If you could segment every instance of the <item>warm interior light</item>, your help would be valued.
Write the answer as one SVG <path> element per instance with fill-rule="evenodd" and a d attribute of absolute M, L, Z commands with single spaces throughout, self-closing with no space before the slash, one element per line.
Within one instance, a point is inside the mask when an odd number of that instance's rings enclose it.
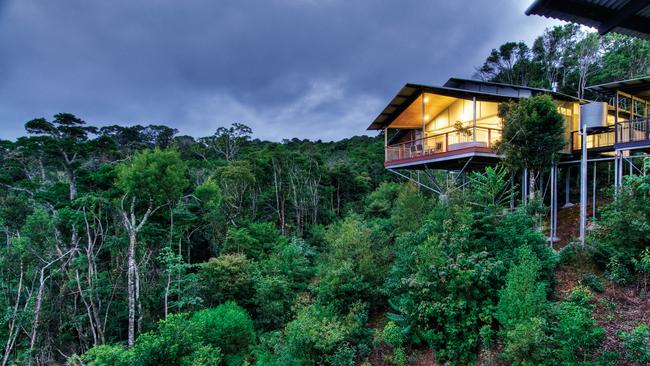
<path fill-rule="evenodd" d="M 429 99 L 428 95 L 427 97 L 426 95 L 424 98 L 424 103 L 428 103 Z"/>

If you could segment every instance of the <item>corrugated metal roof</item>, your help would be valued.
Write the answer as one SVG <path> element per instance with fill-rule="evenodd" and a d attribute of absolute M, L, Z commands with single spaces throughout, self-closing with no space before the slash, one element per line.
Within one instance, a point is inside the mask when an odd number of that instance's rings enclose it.
<path fill-rule="evenodd" d="M 612 82 L 589 86 L 585 88 L 607 96 L 613 96 L 617 89 L 644 99 L 650 98 L 650 76 L 644 77 Z"/>
<path fill-rule="evenodd" d="M 536 0 L 526 11 L 527 16 L 533 14 L 585 25 L 598 29 L 601 34 L 611 31 L 640 38 L 650 39 L 650 0 Z"/>

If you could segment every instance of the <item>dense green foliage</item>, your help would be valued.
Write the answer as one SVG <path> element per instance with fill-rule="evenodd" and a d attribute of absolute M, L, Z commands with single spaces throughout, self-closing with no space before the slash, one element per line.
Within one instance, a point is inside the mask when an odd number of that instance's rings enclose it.
<path fill-rule="evenodd" d="M 559 152 L 565 147 L 564 134 L 564 117 L 558 112 L 557 107 L 552 98 L 547 95 L 543 95 L 522 99 L 517 103 L 503 104 L 500 113 L 503 119 L 503 125 L 502 138 L 497 145 L 496 149 L 504 155 L 506 164 L 516 169 L 521 168 L 527 168 L 533 171 L 538 171 L 548 168 L 553 163 L 557 162 L 559 158 Z"/>
<path fill-rule="evenodd" d="M 476 76 L 482 79 L 504 83 L 550 89 L 554 87 L 560 92 L 582 98 L 599 98 L 598 94 L 589 94 L 584 86 L 650 75 L 650 42 L 637 38 L 633 38 L 611 33 L 601 37 L 574 24 L 567 24 L 546 29 L 543 33 L 535 39 L 532 45 L 528 45 L 523 42 L 507 42 L 492 50 L 481 67 L 477 69 Z"/>
<path fill-rule="evenodd" d="M 109 365 L 123 366 L 150 365 L 177 365 L 181 366 L 194 365 L 217 365 L 223 360 L 229 365 L 237 365 L 242 363 L 242 359 L 247 353 L 248 348 L 252 345 L 255 339 L 253 324 L 246 311 L 230 301 L 213 309 L 202 310 L 190 317 L 186 314 L 177 314 L 171 315 L 166 319 L 160 321 L 155 329 L 139 336 L 133 348 L 129 349 L 119 346 L 109 346 L 103 345 L 94 347 L 80 357 L 75 357 L 69 360 L 70 365 L 80 363 L 94 366 Z"/>
<path fill-rule="evenodd" d="M 354 137 L 336 142 L 287 140 L 280 143 L 251 140 L 251 129 L 241 124 L 219 128 L 214 135 L 196 139 L 164 126 L 94 127 L 70 114 L 57 114 L 52 121 L 37 118 L 25 125 L 30 136 L 0 142 L 0 344 L 3 344 L 2 364 L 64 364 L 72 365 L 359 365 L 381 354 L 397 365 L 409 364 L 411 354 L 433 351 L 437 361 L 450 364 L 475 362 L 481 354 L 496 353 L 498 361 L 515 364 L 580 364 L 604 361 L 596 355 L 604 331 L 594 323 L 593 299 L 588 288 L 580 286 L 564 298 L 551 297 L 558 255 L 550 248 L 529 208 L 517 208 L 508 167 L 487 168 L 467 176 L 469 184 L 440 198 L 409 183 L 400 183 L 383 168 L 383 137 Z M 604 273 L 618 284 L 650 275 L 648 176 L 628 179 L 619 198 L 602 211 L 602 216 L 590 238 L 590 249 Z M 544 155 L 526 139 L 512 138 L 506 154 L 534 157 L 515 167 L 539 168 L 556 157 L 558 116 L 545 97 L 533 98 L 511 107 L 513 118 L 508 121 L 549 132 Z M 623 69 L 634 74 L 643 69 L 644 43 L 614 36 L 603 40 L 609 48 L 599 56 L 601 64 L 619 65 L 606 72 L 588 72 L 592 79 L 616 77 Z M 559 61 L 544 53 L 553 41 L 550 32 L 535 44 L 533 62 L 546 65 L 527 75 L 558 81 L 562 74 L 563 88 L 575 81 L 577 63 L 569 49 L 583 40 L 567 39 Z M 624 357 L 646 363 L 647 326 L 618 334 L 628 353 Z M 494 79 L 512 78 L 522 70 L 487 70 L 504 57 L 531 57 L 521 44 L 502 46 L 484 72 L 495 72 Z M 582 284 L 598 292 L 603 287 L 596 276 L 584 276 Z M 552 37 L 574 37 L 576 30 L 569 27 L 554 29 Z M 534 125 L 540 116 L 548 123 Z"/>
<path fill-rule="evenodd" d="M 12 347 L 5 358 L 11 362 L 54 359 L 50 350 L 67 349 L 69 364 L 102 365 L 190 365 L 213 364 L 240 365 L 353 365 L 371 357 L 379 339 L 392 348 L 390 359 L 400 366 L 408 363 L 411 349 L 430 348 L 440 362 L 473 362 L 480 353 L 497 346 L 506 362 L 568 364 L 594 359 L 592 352 L 602 339 L 602 330 L 595 326 L 587 294 L 560 301 L 549 300 L 557 258 L 526 209 L 511 209 L 512 190 L 507 169 L 501 166 L 470 174 L 467 189 L 454 191 L 442 200 L 408 184 L 392 182 L 383 176 L 380 139 L 358 138 L 333 144 L 288 141 L 280 144 L 243 140 L 229 162 L 213 155 L 198 141 L 171 148 L 121 150 L 117 140 L 95 157 L 90 152 L 85 164 L 94 169 L 77 169 L 77 199 L 58 199 L 56 193 L 70 185 L 59 185 L 56 164 L 19 165 L 20 142 L 12 143 L 3 164 L 12 175 L 2 177 L 10 189 L 4 190 L 2 218 L 6 234 L 2 253 L 7 333 L 1 333 Z M 370 317 L 387 320 L 373 338 Z M 131 348 L 127 342 L 130 318 L 136 336 Z M 43 167 L 46 179 L 28 172 Z M 136 266 L 129 278 L 131 247 Z M 134 225 L 137 246 L 130 245 Z M 24 335 L 18 328 L 35 330 Z M 339 175 L 342 165 L 351 168 Z"/>

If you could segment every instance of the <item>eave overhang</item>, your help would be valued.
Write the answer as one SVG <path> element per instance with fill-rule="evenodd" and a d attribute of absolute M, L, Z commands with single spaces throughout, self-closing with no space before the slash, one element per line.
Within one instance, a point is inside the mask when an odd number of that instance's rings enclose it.
<path fill-rule="evenodd" d="M 650 100 L 650 76 L 644 77 L 612 82 L 589 86 L 584 89 L 598 93 L 607 97 L 613 97 L 616 93 L 617 90 L 646 100 Z"/>
<path fill-rule="evenodd" d="M 650 0 L 535 0 L 526 11 L 526 15 L 537 15 L 584 25 L 597 29 L 600 35 L 612 32 L 650 40 Z"/>

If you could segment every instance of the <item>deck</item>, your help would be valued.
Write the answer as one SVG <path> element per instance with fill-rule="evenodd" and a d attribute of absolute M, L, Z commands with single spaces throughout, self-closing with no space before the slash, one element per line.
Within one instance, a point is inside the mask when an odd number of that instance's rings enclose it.
<path fill-rule="evenodd" d="M 457 165 L 461 165 L 469 159 L 476 164 L 485 165 L 490 165 L 498 162 L 498 156 L 493 149 L 494 145 L 501 137 L 501 130 L 482 127 L 477 127 L 464 132 L 452 131 L 430 135 L 423 139 L 417 139 L 386 146 L 385 151 L 385 168 L 420 168 L 424 167 L 438 169 L 445 169 L 452 168 Z"/>
<path fill-rule="evenodd" d="M 610 152 L 616 150 L 622 150 L 650 148 L 650 118 L 640 118 L 632 120 L 618 122 L 615 126 L 590 133 L 587 137 L 587 146 L 588 152 Z M 579 153 L 581 149 L 581 137 L 578 131 L 573 131 L 571 135 L 571 148 L 573 153 Z"/>
<path fill-rule="evenodd" d="M 386 146 L 384 166 L 389 169 L 420 169 L 424 168 L 439 169 L 461 169 L 469 162 L 474 166 L 478 167 L 497 164 L 500 159 L 499 155 L 494 151 L 494 145 L 501 137 L 501 130 L 482 127 L 478 127 L 470 133 L 466 132 L 451 131 L 432 135 L 422 139 L 417 139 Z M 619 122 L 613 127 L 590 132 L 587 138 L 587 148 L 589 153 L 609 153 L 617 150 L 650 149 L 650 118 L 641 118 L 632 120 Z M 576 130 L 571 133 L 570 149 L 572 154 L 579 154 L 581 150 L 581 136 Z"/>

